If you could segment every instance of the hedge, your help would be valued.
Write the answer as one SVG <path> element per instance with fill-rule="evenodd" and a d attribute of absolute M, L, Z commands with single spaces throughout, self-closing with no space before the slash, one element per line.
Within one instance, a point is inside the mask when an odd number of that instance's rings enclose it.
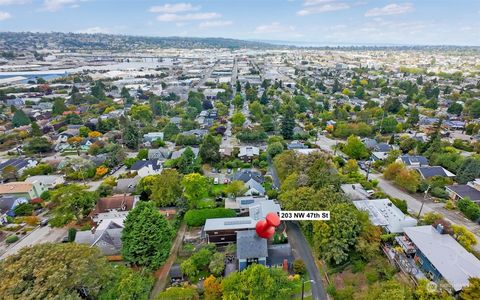
<path fill-rule="evenodd" d="M 6 243 L 10 244 L 15 242 L 19 240 L 19 237 L 16 235 L 12 235 L 8 237 L 5 240 Z"/>
<path fill-rule="evenodd" d="M 468 218 L 473 221 L 477 221 L 480 217 L 480 207 L 475 203 L 468 199 L 462 199 L 457 202 L 457 206 L 462 213 Z"/>
<path fill-rule="evenodd" d="M 236 217 L 236 213 L 234 210 L 222 208 L 212 208 L 208 209 L 196 209 L 187 211 L 184 218 L 188 226 L 196 227 L 204 225 L 207 218 L 208 219 L 217 218 Z"/>

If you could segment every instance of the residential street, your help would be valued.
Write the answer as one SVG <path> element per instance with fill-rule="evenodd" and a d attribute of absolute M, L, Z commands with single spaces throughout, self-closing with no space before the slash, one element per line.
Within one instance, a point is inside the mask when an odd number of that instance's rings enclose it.
<path fill-rule="evenodd" d="M 0 250 L 3 252 L 0 259 L 4 259 L 10 255 L 17 253 L 20 249 L 37 244 L 51 242 L 56 242 L 60 241 L 63 237 L 67 235 L 67 228 L 53 228 L 49 226 L 45 226 L 43 227 L 39 227 L 31 232 L 31 233 L 15 244 L 15 245 L 11 246 L 4 251 Z"/>
<path fill-rule="evenodd" d="M 322 278 L 316 264 L 314 259 L 310 248 L 308 243 L 303 235 L 300 228 L 297 223 L 291 222 L 287 222 L 287 231 L 289 243 L 291 244 L 295 258 L 298 258 L 303 260 L 306 266 L 310 279 L 314 281 L 311 285 L 312 289 L 312 298 L 316 300 L 324 300 L 328 299 L 325 289 L 323 285 Z"/>

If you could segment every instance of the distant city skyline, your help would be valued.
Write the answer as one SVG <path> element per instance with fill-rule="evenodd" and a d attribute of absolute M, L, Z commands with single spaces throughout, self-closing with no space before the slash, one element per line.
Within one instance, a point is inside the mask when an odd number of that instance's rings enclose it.
<path fill-rule="evenodd" d="M 243 1 L 223 0 L 182 1 L 124 0 L 0 0 L 0 31 L 68 32 L 124 34 L 132 35 L 155 36 L 219 37 L 263 41 L 284 41 L 290 44 L 307 45 L 463 45 L 480 46 L 480 1 L 466 0 L 416 1 L 350 0 L 247 0 Z"/>

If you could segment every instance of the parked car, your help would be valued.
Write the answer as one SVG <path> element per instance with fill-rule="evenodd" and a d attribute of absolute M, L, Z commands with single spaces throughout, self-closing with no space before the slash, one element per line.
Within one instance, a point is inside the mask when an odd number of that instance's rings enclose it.
<path fill-rule="evenodd" d="M 227 171 L 228 174 L 231 174 L 232 173 L 232 169 L 230 168 L 228 168 Z"/>
<path fill-rule="evenodd" d="M 214 178 L 214 184 L 217 185 L 219 184 L 219 178 Z"/>
<path fill-rule="evenodd" d="M 40 221 L 40 226 L 41 226 L 43 227 L 48 225 L 49 219 L 47 218 L 45 218 Z"/>

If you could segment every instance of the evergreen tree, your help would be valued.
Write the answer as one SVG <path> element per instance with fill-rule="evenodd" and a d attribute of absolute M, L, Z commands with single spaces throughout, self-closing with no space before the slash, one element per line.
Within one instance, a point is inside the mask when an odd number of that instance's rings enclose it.
<path fill-rule="evenodd" d="M 66 106 L 63 98 L 57 97 L 59 98 L 55 98 L 52 109 L 52 114 L 55 115 L 60 115 L 67 111 L 67 107 Z"/>
<path fill-rule="evenodd" d="M 284 138 L 284 139 L 288 140 L 293 138 L 293 130 L 295 126 L 295 113 L 293 108 L 291 104 L 287 104 L 284 111 L 282 121 L 281 129 L 281 133 Z"/>
<path fill-rule="evenodd" d="M 139 144 L 140 134 L 138 129 L 135 125 L 130 122 L 129 122 L 125 128 L 123 132 L 123 140 L 126 146 L 131 149 L 137 149 Z"/>
<path fill-rule="evenodd" d="M 31 127 L 31 132 L 32 136 L 41 136 L 43 135 L 42 131 L 39 126 L 36 122 L 32 122 Z"/>
<path fill-rule="evenodd" d="M 30 118 L 22 111 L 24 110 L 18 109 L 20 110 L 16 110 L 12 119 L 12 123 L 14 127 L 18 127 L 26 125 L 29 125 L 31 122 Z"/>
<path fill-rule="evenodd" d="M 220 161 L 219 144 L 215 138 L 215 137 L 209 134 L 204 137 L 204 138 L 201 146 L 199 150 L 199 154 L 203 162 L 208 163 L 214 163 Z"/>

